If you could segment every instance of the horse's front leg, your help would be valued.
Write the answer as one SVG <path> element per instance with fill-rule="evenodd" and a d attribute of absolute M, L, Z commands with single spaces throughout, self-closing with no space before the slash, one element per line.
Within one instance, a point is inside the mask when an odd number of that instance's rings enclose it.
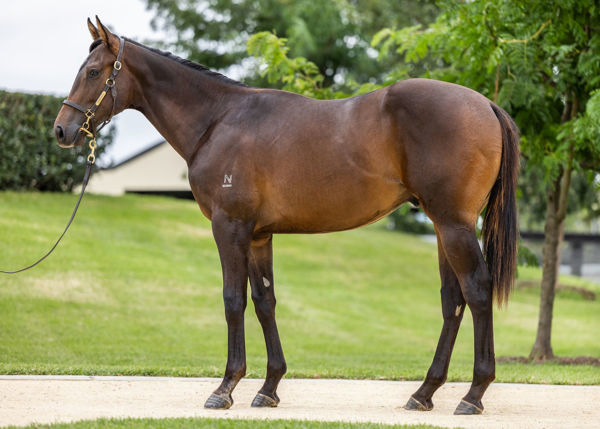
<path fill-rule="evenodd" d="M 225 214 L 213 216 L 212 223 L 213 234 L 219 251 L 223 274 L 223 296 L 225 308 L 225 314 L 228 327 L 228 358 L 224 378 L 220 386 L 208 399 L 205 404 L 206 408 L 228 409 L 233 403 L 231 393 L 241 378 L 245 375 L 246 367 L 244 323 L 244 312 L 247 303 L 248 257 L 252 233 L 252 225 L 242 221 L 231 219 Z"/>

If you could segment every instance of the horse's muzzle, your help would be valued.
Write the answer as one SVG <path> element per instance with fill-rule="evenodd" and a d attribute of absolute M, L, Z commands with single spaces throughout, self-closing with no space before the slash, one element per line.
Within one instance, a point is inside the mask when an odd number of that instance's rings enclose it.
<path fill-rule="evenodd" d="M 84 143 L 83 133 L 80 132 L 79 127 L 66 127 L 60 124 L 56 124 L 54 129 L 56 138 L 59 146 L 63 148 L 71 148 L 75 146 L 80 146 Z"/>

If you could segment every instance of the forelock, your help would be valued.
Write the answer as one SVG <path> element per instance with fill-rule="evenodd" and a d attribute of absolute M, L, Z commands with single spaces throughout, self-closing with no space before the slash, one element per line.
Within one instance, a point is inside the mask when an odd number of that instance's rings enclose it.
<path fill-rule="evenodd" d="M 97 39 L 93 41 L 89 48 L 89 51 L 90 53 L 97 47 L 101 44 L 103 43 L 102 39 Z"/>

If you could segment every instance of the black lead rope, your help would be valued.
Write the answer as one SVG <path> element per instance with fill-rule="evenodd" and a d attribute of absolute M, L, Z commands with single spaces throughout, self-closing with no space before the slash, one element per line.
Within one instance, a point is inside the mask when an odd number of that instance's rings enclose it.
<path fill-rule="evenodd" d="M 82 189 L 72 214 L 63 232 L 50 250 L 43 256 L 38 260 L 32 264 L 24 268 L 18 270 L 12 271 L 6 271 L 0 270 L 0 273 L 5 274 L 14 274 L 19 273 L 25 271 L 34 267 L 40 263 L 50 255 L 56 248 L 68 230 L 73 221 L 75 217 L 82 199 L 85 190 L 88 183 L 93 163 L 88 161 L 82 185 Z"/>
<path fill-rule="evenodd" d="M 96 137 L 96 133 L 105 125 L 109 122 L 113 115 L 116 103 L 116 95 L 115 80 L 122 67 L 122 58 L 125 40 L 120 37 L 120 44 L 116 60 L 113 64 L 113 68 L 109 77 L 106 81 L 103 89 L 93 105 L 87 109 L 74 102 L 67 99 L 62 103 L 84 113 L 86 120 L 79 129 L 79 133 L 85 134 L 87 138 L 90 138 L 89 144 L 90 152 L 87 159 L 87 166 L 82 185 L 81 192 L 72 214 L 63 232 L 50 250 L 36 262 L 24 268 L 14 271 L 6 271 L 0 270 L 0 274 L 14 274 L 22 272 L 34 267 L 40 263 L 50 255 L 58 245 L 68 230 L 74 219 L 87 186 L 93 165 L 95 161 Z M 96 111 L 109 91 L 113 99 L 113 104 L 109 118 L 98 128 L 94 127 L 93 120 Z"/>

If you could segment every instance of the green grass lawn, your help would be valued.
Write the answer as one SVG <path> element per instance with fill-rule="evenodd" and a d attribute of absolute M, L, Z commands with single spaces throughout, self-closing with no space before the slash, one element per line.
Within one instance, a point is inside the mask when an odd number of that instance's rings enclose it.
<path fill-rule="evenodd" d="M 108 197 L 87 195 L 69 234 L 49 259 L 29 272 L 0 278 L 0 374 L 113 374 L 221 376 L 226 362 L 226 328 L 221 292 L 221 269 L 209 224 L 193 202 L 155 197 Z M 288 377 L 317 377 L 422 379 L 431 361 L 442 325 L 436 247 L 413 236 L 386 231 L 381 223 L 357 230 L 326 235 L 278 235 L 274 240 L 278 324 L 288 364 Z M 1 192 L 0 197 L 0 269 L 14 269 L 29 264 L 43 254 L 61 232 L 76 200 L 74 195 Z M 560 292 L 556 299 L 553 338 L 554 353 L 565 356 L 589 355 L 600 358 L 600 300 L 588 301 L 573 292 Z M 534 340 L 538 308 L 538 290 L 524 289 L 515 292 L 507 309 L 495 312 L 496 356 L 527 355 Z M 497 365 L 497 381 L 511 382 L 600 384 L 600 368 L 591 366 L 532 365 L 505 363 Z M 248 376 L 264 377 L 266 362 L 263 336 L 250 299 L 246 316 Z M 466 313 L 450 367 L 449 380 L 471 380 L 473 336 L 470 315 Z M 522 278 L 535 279 L 541 275 L 537 269 L 520 270 Z M 578 281 L 579 285 L 600 292 L 600 286 Z M 561 281 L 571 284 L 576 280 L 569 278 Z"/>
<path fill-rule="evenodd" d="M 114 428 L 143 429 L 147 428 L 160 429 L 212 428 L 217 429 L 259 429 L 263 428 L 276 429 L 442 429 L 436 426 L 424 425 L 389 425 L 370 423 L 317 422 L 313 421 L 287 420 L 252 420 L 228 419 L 182 418 L 152 419 L 142 419 L 129 418 L 125 419 L 102 419 L 91 421 L 90 420 L 72 423 L 45 425 L 34 424 L 26 427 L 34 429 L 97 429 Z"/>

